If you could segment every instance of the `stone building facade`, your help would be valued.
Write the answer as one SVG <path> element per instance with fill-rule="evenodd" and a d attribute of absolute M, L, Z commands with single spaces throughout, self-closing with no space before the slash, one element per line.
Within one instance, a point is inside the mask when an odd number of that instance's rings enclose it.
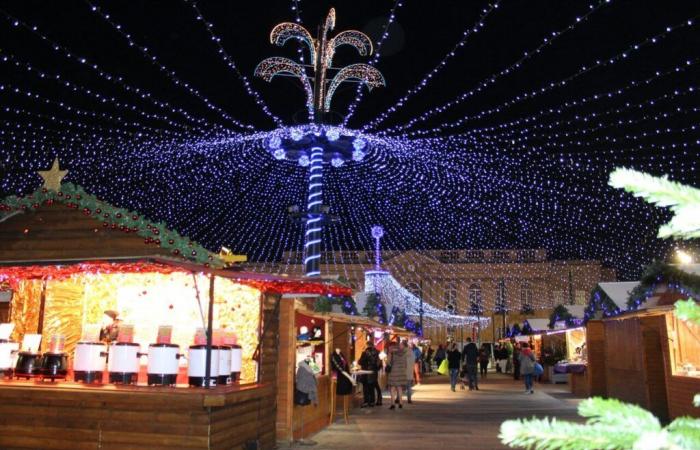
<path fill-rule="evenodd" d="M 584 260 L 551 260 L 544 249 L 508 250 L 469 250 L 384 251 L 382 255 L 381 268 L 389 271 L 404 287 L 434 306 L 462 315 L 477 314 L 491 319 L 490 324 L 479 331 L 476 327 L 462 327 L 458 329 L 432 322 L 424 334 L 435 342 L 442 341 L 450 335 L 459 340 L 471 335 L 487 343 L 502 336 L 505 327 L 529 318 L 548 318 L 553 307 L 559 304 L 585 304 L 592 290 L 599 281 L 616 281 L 615 272 L 598 261 Z M 324 276 L 339 276 L 346 280 L 357 290 L 364 290 L 364 271 L 375 269 L 375 253 L 371 251 L 342 251 L 323 253 L 321 271 Z M 270 264 L 255 269 L 301 276 L 303 272 L 302 253 L 285 253 L 280 264 Z"/>

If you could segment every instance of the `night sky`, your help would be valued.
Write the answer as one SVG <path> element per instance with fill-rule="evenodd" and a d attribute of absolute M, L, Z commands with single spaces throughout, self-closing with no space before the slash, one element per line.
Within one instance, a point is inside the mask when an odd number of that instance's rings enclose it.
<path fill-rule="evenodd" d="M 35 171 L 47 168 L 56 155 L 70 172 L 67 179 L 105 200 L 164 222 L 215 251 L 224 244 L 256 261 L 277 260 L 283 251 L 302 249 L 303 226 L 287 219 L 286 206 L 304 203 L 306 171 L 290 161 L 276 161 L 251 134 L 276 129 L 276 125 L 244 87 L 240 72 L 272 113 L 289 126 L 303 118 L 304 93 L 298 80 L 283 77 L 270 83 L 252 77 L 258 61 L 275 55 L 298 59 L 299 44 L 290 41 L 283 48 L 270 45 L 269 32 L 275 24 L 297 18 L 313 34 L 331 6 L 337 10 L 336 32 L 356 28 L 381 44 L 377 66 L 388 85 L 364 94 L 348 125 L 387 139 L 375 145 L 364 162 L 325 171 L 324 201 L 341 220 L 326 228 L 323 248 L 346 250 L 371 248 L 370 225 L 384 225 L 386 248 L 547 248 L 554 258 L 600 259 L 617 268 L 622 278 L 633 278 L 654 258 L 665 258 L 674 243 L 654 237 L 671 214 L 606 185 L 608 174 L 622 165 L 699 186 L 698 80 L 700 57 L 700 3 L 687 1 L 503 1 L 478 24 L 478 19 L 493 3 L 482 1 L 302 1 L 268 2 L 212 1 L 0 1 L 0 67 L 2 196 L 32 192 L 42 183 Z M 455 52 L 424 88 L 380 123 L 372 122 L 418 84 L 451 51 Z M 342 120 L 357 93 L 355 83 L 339 89 L 332 108 Z M 368 61 L 349 48 L 339 49 L 334 66 Z M 207 22 L 237 69 L 227 66 L 205 26 Z M 421 115 L 462 95 L 463 100 L 439 114 Z M 396 11 L 386 41 L 381 39 L 391 9 Z M 452 49 L 474 27 L 462 46 Z M 492 83 L 487 80 L 511 66 Z M 206 21 L 198 20 L 195 4 Z M 146 46 L 148 57 L 135 46 Z"/>

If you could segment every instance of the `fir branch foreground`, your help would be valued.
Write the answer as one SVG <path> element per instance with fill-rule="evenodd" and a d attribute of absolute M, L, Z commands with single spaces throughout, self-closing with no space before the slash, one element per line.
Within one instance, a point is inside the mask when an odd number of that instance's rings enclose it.
<path fill-rule="evenodd" d="M 538 450 L 595 450 L 599 449 L 670 450 L 693 450 L 700 449 L 700 419 L 685 417 L 677 418 L 664 428 L 653 414 L 638 406 L 627 404 L 615 399 L 606 399 L 595 397 L 584 400 L 578 407 L 578 414 L 587 419 L 585 423 L 575 423 L 550 419 L 522 419 L 505 421 L 501 426 L 499 437 L 504 444 L 514 448 L 524 448 Z M 675 303 L 676 313 L 680 319 L 700 325 L 700 308 L 695 301 L 690 299 Z M 700 393 L 694 397 L 694 406 L 700 406 Z"/>

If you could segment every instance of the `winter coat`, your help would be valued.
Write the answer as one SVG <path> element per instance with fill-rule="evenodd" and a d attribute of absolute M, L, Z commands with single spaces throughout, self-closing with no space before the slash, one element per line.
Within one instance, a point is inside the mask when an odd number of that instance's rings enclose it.
<path fill-rule="evenodd" d="M 413 380 L 414 365 L 417 360 L 416 361 L 415 353 L 410 349 L 408 349 L 406 357 L 406 378 L 407 382 L 409 382 Z"/>
<path fill-rule="evenodd" d="M 477 347 L 475 343 L 471 342 L 464 347 L 462 356 L 465 361 L 467 365 L 476 365 L 478 357 L 479 352 Z"/>
<path fill-rule="evenodd" d="M 448 368 L 451 369 L 458 369 L 460 368 L 461 356 L 460 352 L 457 350 L 452 350 L 447 353 L 448 364 Z"/>
<path fill-rule="evenodd" d="M 342 372 L 349 373 L 349 367 L 344 357 L 334 352 L 331 357 L 331 364 L 336 374 L 337 379 L 336 394 L 341 395 L 347 395 L 352 394 L 353 388 L 352 381 Z"/>
<path fill-rule="evenodd" d="M 534 372 L 535 356 L 531 349 L 528 348 L 521 351 L 519 356 L 520 366 L 520 373 L 524 375 L 533 374 Z"/>
<path fill-rule="evenodd" d="M 379 352 L 373 347 L 367 347 L 363 352 L 359 360 L 359 364 L 363 370 L 369 370 L 373 372 L 372 374 L 368 374 L 364 376 L 364 381 L 371 383 L 377 382 L 377 373 L 380 368 Z"/>
<path fill-rule="evenodd" d="M 388 386 L 403 386 L 407 384 L 407 363 L 409 350 L 404 348 L 404 349 L 395 348 L 390 354 L 388 360 L 388 364 L 391 365 L 391 370 L 388 375 Z"/>
<path fill-rule="evenodd" d="M 296 389 L 308 395 L 310 401 L 315 405 L 318 403 L 317 386 L 317 380 L 312 370 L 306 362 L 303 361 L 299 363 L 295 381 Z"/>

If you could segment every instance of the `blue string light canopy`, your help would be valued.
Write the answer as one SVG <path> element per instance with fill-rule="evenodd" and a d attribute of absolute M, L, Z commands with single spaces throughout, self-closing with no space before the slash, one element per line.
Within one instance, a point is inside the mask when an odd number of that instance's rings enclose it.
<path fill-rule="evenodd" d="M 277 76 L 290 76 L 300 79 L 307 96 L 308 123 L 299 126 L 279 128 L 268 134 L 264 141 L 265 146 L 277 160 L 296 160 L 300 166 L 309 168 L 304 254 L 305 276 L 320 276 L 321 247 L 323 223 L 328 219 L 328 208 L 323 205 L 323 165 L 328 164 L 334 167 L 340 167 L 349 161 L 361 162 L 368 151 L 368 140 L 360 133 L 341 126 L 333 126 L 326 123 L 331 115 L 330 105 L 337 88 L 344 82 L 356 81 L 367 86 L 369 90 L 385 85 L 384 77 L 378 70 L 368 64 L 358 63 L 339 68 L 332 67 L 334 53 L 339 46 L 348 45 L 356 49 L 361 56 L 370 56 L 374 50 L 370 37 L 356 30 L 343 31 L 330 38 L 329 33 L 334 30 L 336 19 L 335 10 L 331 8 L 316 38 L 298 23 L 286 22 L 276 25 L 270 35 L 270 43 L 283 47 L 289 39 L 299 40 L 308 51 L 310 66 L 282 57 L 271 57 L 259 62 L 254 75 L 270 82 Z M 335 74 L 329 81 L 328 70 L 336 70 Z M 307 75 L 307 66 L 313 69 L 313 75 Z"/>

